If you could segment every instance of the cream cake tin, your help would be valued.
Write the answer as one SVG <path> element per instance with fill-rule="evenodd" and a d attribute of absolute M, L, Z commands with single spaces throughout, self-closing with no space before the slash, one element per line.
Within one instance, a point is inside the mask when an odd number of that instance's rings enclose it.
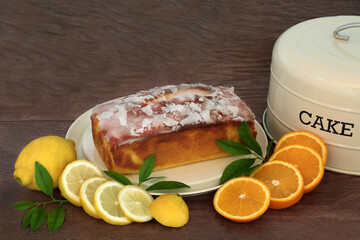
<path fill-rule="evenodd" d="M 313 132 L 323 139 L 328 148 L 328 159 L 325 169 L 348 174 L 360 175 L 360 16 L 334 16 L 313 19 L 300 23 L 286 30 L 277 40 L 273 49 L 269 90 L 267 100 L 267 108 L 263 117 L 264 128 L 270 136 L 276 140 L 287 132 L 299 130 Z"/>

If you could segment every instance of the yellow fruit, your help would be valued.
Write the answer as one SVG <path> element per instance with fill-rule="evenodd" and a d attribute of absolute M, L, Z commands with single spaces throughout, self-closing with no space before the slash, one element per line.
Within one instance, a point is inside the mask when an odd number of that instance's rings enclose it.
<path fill-rule="evenodd" d="M 95 218 L 100 218 L 97 213 L 94 207 L 94 195 L 96 190 L 98 186 L 107 181 L 108 181 L 108 179 L 101 177 L 95 177 L 85 180 L 81 186 L 79 195 L 81 204 L 85 212 L 91 216 Z"/>
<path fill-rule="evenodd" d="M 269 206 L 270 202 L 270 191 L 266 184 L 259 180 L 254 178 L 246 177 L 238 177 L 230 180 L 224 183 L 216 192 L 213 200 L 213 204 L 215 209 L 219 214 L 228 219 L 237 222 L 249 222 L 254 220 L 258 218 L 265 213 Z"/>
<path fill-rule="evenodd" d="M 132 185 L 127 185 L 122 188 L 119 193 L 118 198 L 120 207 L 126 218 L 134 222 L 145 222 L 149 221 L 153 218 L 150 212 L 150 205 L 154 199 L 147 191 L 140 187 Z"/>
<path fill-rule="evenodd" d="M 99 186 L 96 191 L 94 195 L 94 206 L 97 213 L 103 220 L 111 224 L 116 225 L 124 225 L 129 224 L 132 222 L 125 217 L 119 205 L 118 195 L 123 185 L 115 181 L 107 181 Z"/>
<path fill-rule="evenodd" d="M 85 180 L 94 177 L 104 177 L 103 172 L 93 163 L 86 160 L 76 160 L 66 166 L 64 170 L 59 179 L 59 188 L 61 192 L 62 196 L 63 196 L 73 204 L 80 207 L 81 205 L 80 199 L 79 195 L 81 186 Z"/>
<path fill-rule="evenodd" d="M 51 176 L 53 183 L 53 188 L 58 188 L 58 180 L 61 174 L 68 163 L 73 162 L 77 158 L 74 141 L 70 139 L 66 139 L 56 136 L 45 136 L 36 139 L 27 144 L 20 153 L 15 163 L 15 170 L 13 174 L 16 181 L 21 185 L 33 190 L 40 190 L 36 184 L 35 179 L 35 162 L 37 161 L 45 167 Z"/>
<path fill-rule="evenodd" d="M 161 224 L 168 227 L 182 227 L 188 222 L 189 218 L 189 211 L 187 206 L 185 202 L 180 195 L 176 194 L 165 194 L 158 197 L 154 200 L 150 206 L 150 211 L 153 217 Z"/>

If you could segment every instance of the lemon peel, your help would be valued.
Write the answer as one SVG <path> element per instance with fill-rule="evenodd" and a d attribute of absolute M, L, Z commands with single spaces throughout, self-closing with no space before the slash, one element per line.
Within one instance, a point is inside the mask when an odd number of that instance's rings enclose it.
<path fill-rule="evenodd" d="M 33 140 L 24 147 L 17 158 L 14 167 L 15 169 L 13 175 L 16 181 L 21 185 L 29 188 L 30 189 L 40 191 L 40 190 L 35 181 L 35 161 L 37 161 L 45 167 L 49 173 L 53 181 L 53 188 L 58 188 L 58 180 L 66 165 L 76 160 L 77 156 L 75 148 L 75 143 L 73 140 L 51 135 L 52 136 L 44 136 Z"/>

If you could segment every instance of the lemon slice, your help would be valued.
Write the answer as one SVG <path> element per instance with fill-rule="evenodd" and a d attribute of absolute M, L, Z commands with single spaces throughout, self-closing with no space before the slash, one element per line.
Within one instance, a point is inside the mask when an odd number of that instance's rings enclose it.
<path fill-rule="evenodd" d="M 73 204 L 80 207 L 81 205 L 79 194 L 81 186 L 84 181 L 89 178 L 98 176 L 99 177 L 103 177 L 103 172 L 94 164 L 86 160 L 76 160 L 66 166 L 59 179 L 59 188 L 61 192 L 62 196 L 63 196 Z"/>
<path fill-rule="evenodd" d="M 86 180 L 85 180 L 81 186 L 79 195 L 81 204 L 85 212 L 91 216 L 95 218 L 100 218 L 96 211 L 94 207 L 94 196 L 95 192 L 98 187 L 98 186 L 107 181 L 108 181 L 108 179 L 101 177 L 93 177 Z"/>
<path fill-rule="evenodd" d="M 131 223 L 131 221 L 125 217 L 121 209 L 120 209 L 118 197 L 120 191 L 123 185 L 115 181 L 107 181 L 99 186 L 96 191 L 94 195 L 94 206 L 97 213 L 103 220 L 111 224 L 116 225 L 125 225 Z"/>
<path fill-rule="evenodd" d="M 154 199 L 147 191 L 140 187 L 132 185 L 127 185 L 121 189 L 118 196 L 121 209 L 126 217 L 132 221 L 137 222 L 145 222 L 149 221 L 153 218 L 150 211 L 150 206 Z"/>

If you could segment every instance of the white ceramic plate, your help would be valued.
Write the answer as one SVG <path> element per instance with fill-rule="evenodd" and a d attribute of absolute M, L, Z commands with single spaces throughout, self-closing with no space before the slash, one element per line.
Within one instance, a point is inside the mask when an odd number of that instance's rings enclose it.
<path fill-rule="evenodd" d="M 193 196 L 207 193 L 215 190 L 220 187 L 219 182 L 224 168 L 233 161 L 242 158 L 249 157 L 245 156 L 240 157 L 236 156 L 228 156 L 230 157 L 225 157 L 201 162 L 177 167 L 162 170 L 154 171 L 151 176 L 153 177 L 160 176 L 166 176 L 165 180 L 178 181 L 185 183 L 191 187 L 191 188 L 155 191 L 151 192 L 152 195 L 160 195 L 164 193 L 176 192 L 184 196 Z M 103 170 L 107 170 L 107 169 L 98 152 L 93 142 L 90 117 L 92 110 L 92 108 L 75 120 L 68 130 L 66 137 L 67 138 L 75 140 L 78 159 L 86 159 L 94 163 Z M 259 123 L 255 120 L 255 127 L 258 133 L 256 140 L 257 139 L 263 151 L 263 155 L 265 155 L 266 147 L 268 142 L 265 132 Z M 127 176 L 135 185 L 138 181 L 138 174 L 129 174 L 124 176 Z M 154 182 L 149 182 L 148 186 Z M 144 187 L 146 187 L 146 183 L 144 183 Z"/>

